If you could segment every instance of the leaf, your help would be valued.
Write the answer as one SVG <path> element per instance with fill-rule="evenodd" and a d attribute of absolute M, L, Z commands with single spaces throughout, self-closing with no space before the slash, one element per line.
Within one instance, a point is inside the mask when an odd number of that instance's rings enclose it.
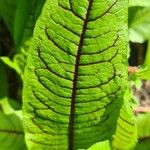
<path fill-rule="evenodd" d="M 145 58 L 144 63 L 138 71 L 139 72 L 135 73 L 136 76 L 141 79 L 150 80 L 150 58 L 149 60 L 150 52 L 150 39 L 148 45 L 148 46 Z"/>
<path fill-rule="evenodd" d="M 147 114 L 142 114 L 138 116 L 137 117 L 137 123 L 138 131 L 139 141 L 135 148 L 135 150 L 149 150 L 150 148 L 150 118 L 149 120 L 150 116 L 150 113 L 145 113 Z"/>
<path fill-rule="evenodd" d="M 18 2 L 14 26 L 15 30 L 14 30 L 15 48 L 16 52 L 13 58 L 5 57 L 5 56 L 0 58 L 3 62 L 4 63 L 14 70 L 23 78 L 24 70 L 26 63 L 28 52 L 29 47 L 32 40 L 33 29 L 37 19 L 39 16 L 42 9 L 43 3 L 44 5 L 45 0 L 42 1 L 38 0 L 33 0 L 32 2 L 26 1 L 21 1 L 23 0 L 19 1 Z M 23 18 L 23 22 L 22 20 Z M 25 18 L 27 19 L 24 19 Z"/>
<path fill-rule="evenodd" d="M 150 68 L 149 67 L 145 67 L 145 68 L 138 69 L 140 70 L 136 73 L 134 74 L 139 78 L 145 80 L 150 80 Z"/>
<path fill-rule="evenodd" d="M 24 79 L 23 100 L 24 124 L 26 132 L 26 141 L 29 149 L 59 149 L 63 150 L 84 149 L 90 147 L 92 144 L 109 139 L 115 131 L 117 121 L 120 109 L 123 102 L 123 97 L 127 84 L 128 86 L 127 75 L 127 11 L 128 9 L 127 0 L 114 1 L 105 1 L 101 0 L 97 1 L 91 0 L 87 1 L 87 0 L 80 1 L 76 0 L 66 0 L 47 0 L 40 16 L 36 24 L 34 31 L 34 37 L 27 63 Z"/>
<path fill-rule="evenodd" d="M 20 119 L 19 118 L 19 117 L 14 114 L 6 115 L 2 113 L 0 113 L 0 140 L 1 150 L 26 150 L 26 146 L 24 140 L 24 135 L 23 130 Z"/>
<path fill-rule="evenodd" d="M 5 114 L 11 114 L 17 111 L 14 110 L 21 110 L 21 108 L 20 104 L 16 101 L 6 96 L 2 99 L 1 98 L 0 104 L 1 112 L 3 112 Z"/>
<path fill-rule="evenodd" d="M 15 15 L 17 4 L 17 0 L 0 0 L 0 18 L 1 16 L 4 20 L 12 36 L 13 36 L 13 33 L 14 29 L 13 31 L 14 25 Z"/>
<path fill-rule="evenodd" d="M 149 41 L 148 47 L 147 51 L 143 66 L 139 69 L 139 71 L 135 74 L 138 78 L 148 80 L 150 80 L 150 62 L 149 58 L 150 54 L 150 39 Z"/>
<path fill-rule="evenodd" d="M 18 2 L 18 6 L 16 12 L 14 30 L 14 39 L 17 50 L 18 50 L 20 46 L 24 46 L 25 47 L 25 45 L 23 45 L 23 43 L 31 38 L 32 36 L 34 26 L 37 19 L 40 14 L 40 12 L 45 1 L 46 0 L 40 1 L 42 0 L 31 0 L 33 1 L 27 0 L 19 0 Z"/>
<path fill-rule="evenodd" d="M 129 0 L 129 6 L 131 7 L 136 6 L 149 7 L 150 7 L 150 1 L 148 0 Z"/>
<path fill-rule="evenodd" d="M 145 8 L 143 7 L 132 7 L 130 8 L 129 9 L 129 37 L 130 41 L 135 42 L 142 43 L 149 38 L 150 34 L 150 7 Z"/>
<path fill-rule="evenodd" d="M 131 104 L 130 99 L 131 101 L 131 95 L 128 90 L 127 90 L 124 96 L 124 103 L 120 111 L 120 115 L 118 119 L 117 124 L 116 132 L 113 136 L 112 145 L 113 149 L 122 150 L 129 150 L 133 148 L 137 142 L 137 130 L 134 117 L 133 116 L 133 112 L 131 107 L 128 107 L 132 105 Z"/>
<path fill-rule="evenodd" d="M 14 27 L 14 41 L 16 46 L 17 46 L 21 43 L 21 39 L 24 32 L 25 27 L 27 22 L 28 21 L 30 12 L 31 10 L 32 12 L 32 9 L 30 10 L 31 4 L 32 3 L 28 0 L 18 0 L 18 6 L 16 11 Z"/>
<path fill-rule="evenodd" d="M 11 68 L 15 70 L 18 74 L 22 74 L 22 70 L 19 69 L 21 68 L 17 65 L 20 63 L 13 62 L 9 57 L 3 56 L 1 58 L 0 56 L 0 60 L 4 61 L 2 62 L 4 63 L 10 67 Z"/>
<path fill-rule="evenodd" d="M 33 31 L 36 21 L 40 14 L 45 1 L 45 0 L 42 1 L 40 0 L 27 1 L 21 0 L 18 4 L 19 6 L 16 12 L 15 25 L 14 36 L 16 49 L 16 53 L 14 57 L 13 56 L 13 61 L 10 63 L 6 63 L 8 62 L 7 59 L 3 59 L 3 60 L 8 66 L 12 68 L 23 78 L 24 70 L 26 63 L 26 61 L 30 44 L 32 40 Z M 20 11 L 21 9 L 21 13 Z M 24 19 L 25 18 L 27 19 Z"/>
<path fill-rule="evenodd" d="M 87 150 L 111 150 L 110 143 L 107 139 L 106 141 L 100 142 L 95 144 L 91 147 Z"/>

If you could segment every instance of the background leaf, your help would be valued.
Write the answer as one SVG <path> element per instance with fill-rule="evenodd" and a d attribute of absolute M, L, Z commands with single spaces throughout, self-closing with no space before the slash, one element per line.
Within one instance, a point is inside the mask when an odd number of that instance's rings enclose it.
<path fill-rule="evenodd" d="M 142 43 L 146 40 L 149 39 L 150 33 L 150 7 L 130 7 L 129 10 L 129 37 L 130 41 L 135 42 Z"/>
<path fill-rule="evenodd" d="M 139 68 L 138 72 L 135 73 L 135 74 L 138 78 L 146 80 L 150 80 L 150 58 L 149 60 L 150 54 L 150 39 L 149 41 L 147 51 L 145 58 L 144 64 L 140 67 L 142 68 Z"/>
<path fill-rule="evenodd" d="M 135 148 L 135 150 L 149 150 L 150 148 L 150 113 L 145 113 L 147 114 L 141 114 L 138 116 L 137 117 L 136 121 L 137 120 L 138 133 L 139 141 Z"/>
<path fill-rule="evenodd" d="M 22 127 L 20 118 L 16 115 L 14 114 L 6 115 L 2 113 L 0 113 L 0 142 L 1 150 L 26 150 L 26 146 L 24 140 L 24 136 L 23 129 Z"/>
<path fill-rule="evenodd" d="M 4 20 L 4 21 L 6 24 L 11 34 L 11 36 L 13 36 L 14 28 L 15 15 L 17 7 L 17 0 L 0 0 L 0 18 L 1 16 Z"/>
<path fill-rule="evenodd" d="M 148 0 L 129 0 L 129 7 L 138 6 L 146 7 L 150 7 L 150 1 Z"/>

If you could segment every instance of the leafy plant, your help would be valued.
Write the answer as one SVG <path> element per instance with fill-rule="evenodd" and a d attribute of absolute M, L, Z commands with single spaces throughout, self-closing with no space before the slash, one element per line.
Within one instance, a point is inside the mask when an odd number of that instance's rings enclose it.
<path fill-rule="evenodd" d="M 127 23 L 125 24 L 127 20 L 127 1 L 116 2 L 116 1 L 108 3 L 103 1 L 103 9 L 101 9 L 100 1 L 98 6 L 92 1 L 77 4 L 76 2 L 66 3 L 47 0 L 45 4 L 43 11 L 36 25 L 34 34 L 33 45 L 31 47 L 25 74 L 23 100 L 24 98 L 24 105 L 23 107 L 25 119 L 24 125 L 25 125 L 27 144 L 29 149 L 40 147 L 43 149 L 72 149 L 87 148 L 96 142 L 110 139 L 115 132 L 116 125 L 120 109 L 123 102 L 123 97 L 127 87 L 127 58 L 126 54 L 127 40 L 127 36 L 123 36 L 127 34 Z M 113 146 L 116 147 L 117 139 L 120 135 L 120 131 L 123 133 L 120 128 L 121 124 L 126 126 L 134 126 L 134 123 L 130 124 L 125 116 L 127 112 L 121 112 L 118 122 L 118 127 Z M 107 22 L 111 19 L 112 26 L 108 26 Z M 85 9 L 78 9 L 82 6 Z M 128 108 L 130 105 L 128 102 L 127 104 Z M 32 131 L 30 130 L 30 126 L 32 126 Z M 123 10 L 119 12 L 119 14 L 117 10 Z M 71 21 L 66 18 L 71 18 Z M 132 117 L 127 119 L 132 120 Z M 128 142 L 127 144 L 131 146 Z M 131 128 L 134 131 L 136 130 Z"/>
<path fill-rule="evenodd" d="M 46 0 L 42 1 L 38 0 L 0 0 L 0 17 L 2 22 L 7 26 L 9 33 L 5 33 L 8 39 L 14 42 L 10 43 L 5 39 L 0 43 L 7 42 L 0 49 L 0 82 L 2 86 L 0 90 L 0 142 L 2 150 L 23 150 L 28 149 L 47 150 L 51 149 L 68 150 L 86 149 L 91 150 L 127 150 L 140 149 L 149 143 L 145 140 L 143 145 L 140 142 L 141 137 L 147 135 L 139 130 L 145 125 L 138 126 L 142 123 L 139 116 L 136 123 L 134 118 L 131 99 L 132 95 L 129 89 L 128 82 L 128 64 L 127 60 L 128 32 L 130 41 L 143 43 L 150 38 L 150 33 L 149 10 L 150 4 L 148 0 L 142 1 L 129 0 L 129 31 L 127 26 L 128 18 L 128 0 L 81 0 Z M 150 53 L 150 48 L 148 48 L 145 61 L 138 71 L 134 74 L 135 78 L 142 79 L 149 79 L 150 62 L 148 58 Z M 11 74 L 15 75 L 20 84 L 13 96 L 10 93 L 12 81 Z M 12 47 L 11 52 L 6 53 L 8 45 Z M 21 95 L 23 98 L 23 109 L 19 106 L 22 104 Z M 137 128 L 139 140 L 136 146 L 137 138 Z M 23 95 L 22 92 L 22 82 L 23 84 Z M 14 96 L 16 93 L 20 96 Z M 23 111 L 23 120 L 22 117 L 22 109 Z"/>

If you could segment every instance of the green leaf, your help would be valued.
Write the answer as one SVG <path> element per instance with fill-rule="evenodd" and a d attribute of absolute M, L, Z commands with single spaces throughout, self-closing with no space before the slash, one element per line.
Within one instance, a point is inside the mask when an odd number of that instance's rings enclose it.
<path fill-rule="evenodd" d="M 150 58 L 149 60 L 150 52 L 150 39 L 148 45 L 148 46 L 145 58 L 143 66 L 141 67 L 137 73 L 135 73 L 136 76 L 141 79 L 150 80 Z"/>
<path fill-rule="evenodd" d="M 145 68 L 138 69 L 140 70 L 136 73 L 134 74 L 139 78 L 145 80 L 150 80 L 150 68 L 149 67 L 145 67 Z"/>
<path fill-rule="evenodd" d="M 150 52 L 150 39 L 149 42 L 146 55 L 145 60 L 143 65 L 135 75 L 139 78 L 141 79 L 150 80 L 150 58 L 149 60 Z"/>
<path fill-rule="evenodd" d="M 1 99 L 0 103 L 1 111 L 6 114 L 10 114 L 16 112 L 15 110 L 20 110 L 21 108 L 20 104 L 16 101 L 6 96 L 2 99 Z"/>
<path fill-rule="evenodd" d="M 23 36 L 22 35 L 24 34 L 24 30 L 26 26 L 26 24 L 29 18 L 30 14 L 31 10 L 32 11 L 31 7 L 31 3 L 30 0 L 18 0 L 18 6 L 16 11 L 14 27 L 14 37 L 15 45 L 18 46 L 21 42 Z"/>
<path fill-rule="evenodd" d="M 132 105 L 131 104 L 130 99 L 131 101 L 131 95 L 128 90 L 127 90 L 124 96 L 124 103 L 120 111 L 120 115 L 117 122 L 117 126 L 115 135 L 113 135 L 112 145 L 113 149 L 122 150 L 129 150 L 133 148 L 137 142 L 137 130 L 135 122 L 135 118 L 133 116 L 133 112 L 131 107 L 128 107 Z"/>
<path fill-rule="evenodd" d="M 1 150 L 26 150 L 26 146 L 24 140 L 24 135 L 22 126 L 20 118 L 16 115 L 14 114 L 6 115 L 2 113 L 0 113 L 0 143 Z"/>
<path fill-rule="evenodd" d="M 13 36 L 14 26 L 15 15 L 17 4 L 17 0 L 0 0 L 0 18 L 1 16 L 4 20 L 8 28 L 11 33 L 12 37 Z"/>
<path fill-rule="evenodd" d="M 3 56 L 1 58 L 0 56 L 0 60 L 4 61 L 2 62 L 4 63 L 10 67 L 11 68 L 15 70 L 18 74 L 22 74 L 22 70 L 19 69 L 21 68 L 17 65 L 21 63 L 22 62 L 17 63 L 12 61 L 9 57 Z"/>
<path fill-rule="evenodd" d="M 150 113 L 146 113 L 148 114 L 142 114 L 138 116 L 137 117 L 137 121 L 138 133 L 139 141 L 135 148 L 135 150 L 149 150 L 150 148 Z"/>
<path fill-rule="evenodd" d="M 22 79 L 23 78 L 24 70 L 28 53 L 29 48 L 31 44 L 32 40 L 33 31 L 36 21 L 40 14 L 45 1 L 46 0 L 38 0 L 28 1 L 21 0 L 18 4 L 19 7 L 17 8 L 15 22 L 14 39 L 15 39 L 16 53 L 13 59 L 12 63 L 6 63 L 8 62 L 6 58 L 5 63 L 11 67 L 16 70 L 17 73 L 21 75 Z M 27 19 L 24 19 L 25 18 Z"/>
<path fill-rule="evenodd" d="M 87 150 L 111 150 L 110 143 L 107 139 L 106 141 L 100 142 L 95 144 L 91 147 Z"/>
<path fill-rule="evenodd" d="M 119 113 L 123 101 L 123 97 L 125 90 L 128 85 L 127 76 L 127 43 L 128 39 L 127 30 L 127 19 L 128 1 L 126 0 L 115 1 L 91 0 L 84 0 L 80 1 L 76 0 L 47 0 L 40 16 L 36 24 L 34 31 L 34 37 L 27 63 L 24 79 L 23 100 L 24 124 L 26 132 L 26 139 L 29 150 L 32 149 L 59 149 L 63 150 L 84 149 L 90 147 L 92 144 L 109 139 L 114 134 Z"/>
<path fill-rule="evenodd" d="M 150 7 L 150 0 L 129 0 L 129 6 L 131 7 L 136 6 L 149 7 Z"/>
<path fill-rule="evenodd" d="M 30 39 L 32 37 L 33 29 L 37 19 L 40 14 L 43 5 L 45 1 L 46 0 L 31 0 L 33 1 L 27 0 L 19 0 L 18 2 L 18 6 L 16 11 L 14 27 L 14 39 L 17 50 L 18 50 L 20 46 L 24 46 L 25 48 L 25 45 L 23 45 L 25 41 Z"/>
<path fill-rule="evenodd" d="M 150 34 L 150 7 L 145 8 L 143 7 L 133 7 L 129 8 L 129 38 L 131 40 L 129 41 L 142 43 L 149 38 Z"/>
<path fill-rule="evenodd" d="M 32 40 L 33 29 L 37 19 L 39 16 L 43 6 L 45 0 L 42 1 L 38 0 L 33 0 L 32 2 L 21 0 L 22 1 L 18 1 L 18 3 L 16 13 L 14 28 L 15 28 L 14 33 L 15 45 L 16 53 L 12 59 L 12 61 L 10 58 L 6 57 L 1 57 L 0 59 L 7 65 L 11 68 L 13 69 L 23 78 L 24 69 L 26 64 L 27 54 L 28 56 L 28 50 L 30 46 L 30 44 Z M 27 19 L 24 19 L 25 18 Z"/>

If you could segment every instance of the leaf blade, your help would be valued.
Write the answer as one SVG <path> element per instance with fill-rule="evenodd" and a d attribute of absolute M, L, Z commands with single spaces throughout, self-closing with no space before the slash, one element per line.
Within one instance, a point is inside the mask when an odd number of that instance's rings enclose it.
<path fill-rule="evenodd" d="M 96 142 L 98 142 L 110 138 L 114 131 L 122 101 L 121 96 L 122 98 L 127 81 L 127 59 L 126 55 L 127 41 L 127 37 L 126 33 L 128 25 L 123 23 L 127 20 L 127 1 L 107 1 L 97 6 L 96 1 L 84 1 L 80 2 L 74 1 L 66 2 L 62 0 L 58 1 L 52 0 L 53 1 L 48 0 L 45 5 L 42 13 L 35 28 L 34 36 L 34 40 L 25 73 L 24 100 L 24 115 L 26 115 L 25 119 L 28 123 L 25 122 L 26 130 L 27 134 L 26 135 L 29 149 L 35 148 L 39 146 L 43 148 L 60 149 L 70 149 L 87 148 Z M 111 26 L 106 26 L 111 17 Z M 26 127 L 29 125 L 33 127 L 33 131 Z M 110 132 L 103 135 L 102 132 L 110 130 Z M 98 11 L 93 11 L 96 7 Z M 35 136 L 31 135 L 34 131 Z M 113 14 L 118 15 L 115 18 Z M 28 101 L 32 98 L 32 102 Z M 109 117 L 111 113 L 113 117 Z M 105 43 L 103 44 L 96 44 L 98 43 Z M 40 139 L 41 134 L 43 138 Z M 120 17 L 119 21 L 116 20 Z"/>

